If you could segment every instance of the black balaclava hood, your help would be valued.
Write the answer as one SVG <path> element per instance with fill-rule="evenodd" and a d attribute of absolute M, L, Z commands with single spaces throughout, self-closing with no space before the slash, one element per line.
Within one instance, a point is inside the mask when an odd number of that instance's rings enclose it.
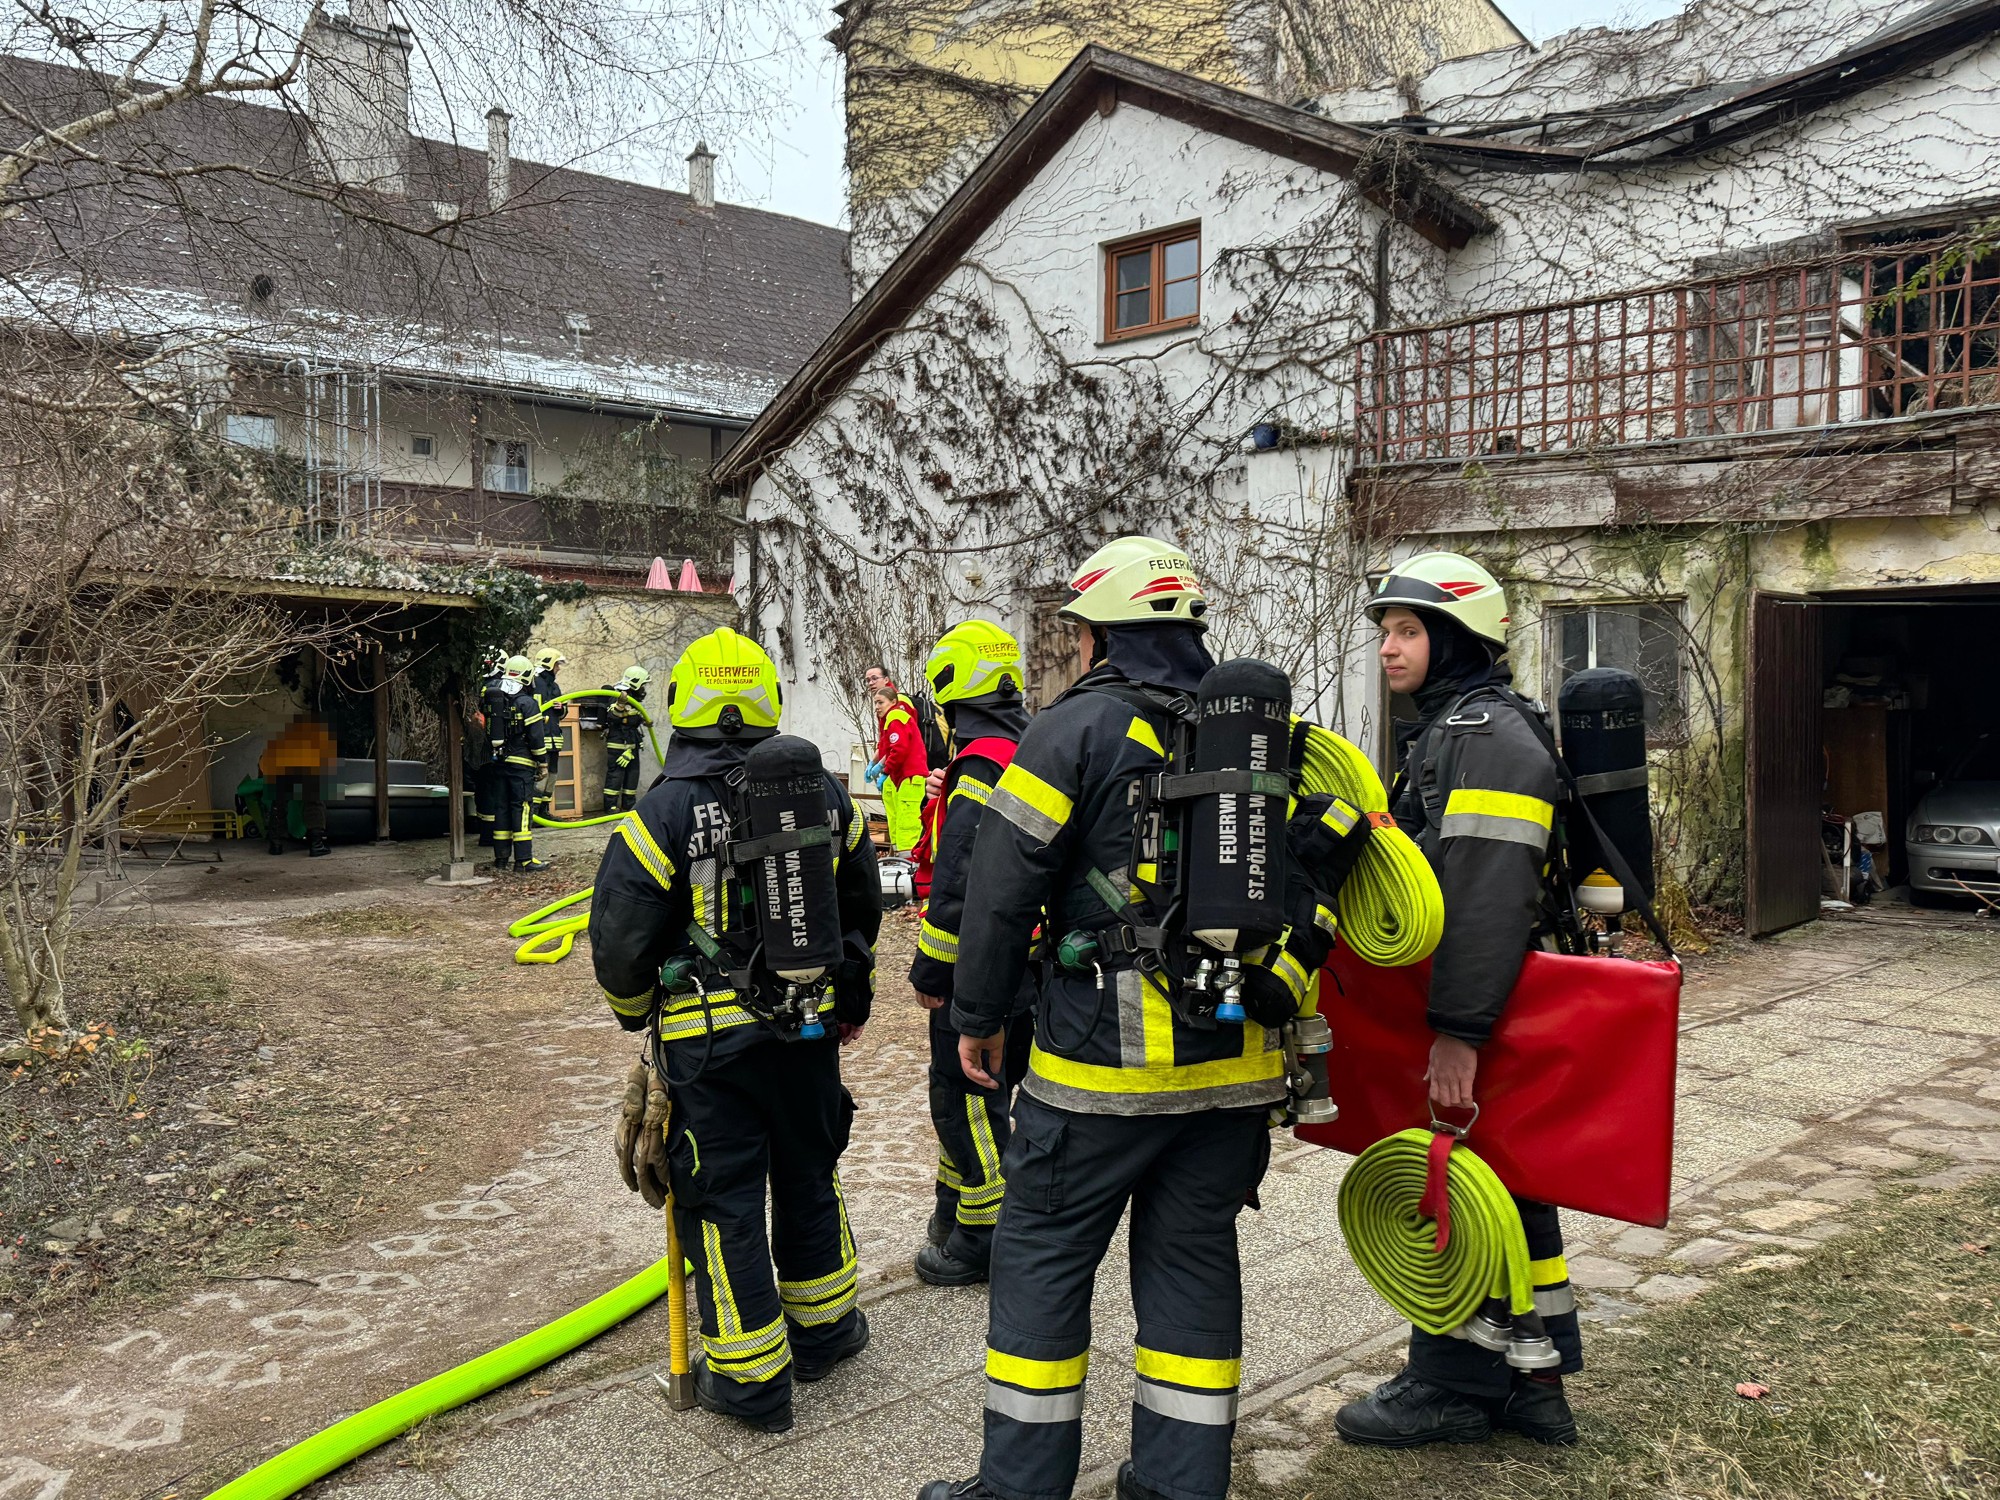
<path fill-rule="evenodd" d="M 1019 697 L 997 698 L 981 701 L 957 702 L 943 705 L 941 710 L 951 730 L 954 752 L 974 740 L 984 737 L 999 737 L 1017 741 L 1026 732 L 1028 717 L 1024 702 Z"/>
<path fill-rule="evenodd" d="M 670 780 L 722 775 L 742 765 L 751 745 L 770 735 L 751 733 L 729 738 L 697 738 L 677 729 L 671 736 L 662 763 L 661 774 Z"/>
<path fill-rule="evenodd" d="M 1424 722 L 1429 722 L 1470 690 L 1495 679 L 1495 651 L 1452 617 L 1427 608 L 1414 611 L 1424 624 L 1430 643 L 1430 661 L 1424 683 L 1413 696 Z"/>
<path fill-rule="evenodd" d="M 1103 643 L 1096 664 L 1107 664 L 1119 670 L 1128 680 L 1192 693 L 1215 662 L 1205 643 L 1203 630 L 1191 624 L 1175 622 L 1112 625 L 1103 629 Z"/>

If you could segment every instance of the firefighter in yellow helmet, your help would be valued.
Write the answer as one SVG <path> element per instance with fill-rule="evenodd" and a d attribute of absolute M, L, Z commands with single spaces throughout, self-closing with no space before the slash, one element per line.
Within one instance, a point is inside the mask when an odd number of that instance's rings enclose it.
<path fill-rule="evenodd" d="M 641 743 L 646 717 L 642 707 L 651 677 L 645 668 L 636 664 L 628 668 L 618 682 L 606 685 L 605 691 L 622 695 L 604 701 L 606 768 L 604 793 L 606 812 L 629 811 L 637 802 L 641 760 Z"/>
<path fill-rule="evenodd" d="M 563 722 L 565 715 L 562 709 L 549 706 L 564 693 L 557 676 L 567 657 L 552 646 L 537 651 L 534 660 L 535 671 L 530 686 L 536 702 L 543 716 L 543 750 L 532 805 L 533 815 L 546 820 L 552 818 L 552 799 L 554 783 L 564 746 Z"/>
<path fill-rule="evenodd" d="M 1366 609 L 1383 631 L 1379 654 L 1390 688 L 1414 698 L 1420 720 L 1398 726 L 1403 768 L 1393 813 L 1430 859 L 1444 896 L 1447 922 L 1433 961 L 1427 1017 L 1435 1035 L 1429 1070 L 1430 1097 L 1437 1108 L 1464 1109 L 1476 1102 L 1479 1057 L 1545 917 L 1544 869 L 1548 861 L 1559 777 L 1536 707 L 1515 696 L 1505 661 L 1508 608 L 1502 587 L 1484 567 L 1456 553 L 1428 553 L 1399 564 L 1382 580 Z M 1475 1442 L 1500 1428 L 1551 1444 L 1573 1443 L 1577 1434 L 1561 1378 L 1582 1368 L 1581 1340 L 1556 1208 L 1517 1198 L 1531 1258 L 1535 1311 L 1509 1328 L 1475 1317 L 1457 1338 L 1411 1329 L 1409 1363 L 1393 1380 L 1335 1413 L 1336 1431 L 1351 1443 L 1401 1448 L 1442 1441 Z"/>
<path fill-rule="evenodd" d="M 817 1381 L 868 1343 L 868 1323 L 856 1306 L 857 1264 L 836 1170 L 855 1105 L 840 1082 L 836 1047 L 858 1035 L 869 1014 L 881 895 L 873 848 L 847 791 L 823 770 L 816 746 L 778 732 L 781 706 L 777 669 L 757 643 L 723 627 L 691 643 L 672 670 L 666 704 L 671 731 L 661 779 L 617 825 L 596 880 L 589 927 L 596 977 L 622 1028 L 649 1033 L 648 1058 L 635 1066 L 617 1139 L 621 1174 L 658 1207 L 670 1182 L 680 1237 L 695 1268 L 703 1350 L 695 1374 L 700 1405 L 770 1433 L 792 1427 L 792 1380 Z M 833 959 L 802 970 L 775 958 L 765 895 L 799 926 L 830 936 Z M 784 800 L 783 832 L 764 833 L 759 809 Z M 667 1097 L 647 1108 L 649 1068 Z"/>
<path fill-rule="evenodd" d="M 1207 601 L 1187 553 L 1166 542 L 1134 535 L 1105 545 L 1074 571 L 1062 617 L 1074 623 L 1087 672 L 1031 723 L 986 803 L 970 870 L 951 1009 L 965 1072 L 986 1087 L 1001 1082 L 1007 1026 L 1029 977 L 1037 927 L 1045 932 L 1035 1035 L 1003 1164 L 1006 1189 L 991 1251 L 983 1454 L 977 1476 L 925 1485 L 920 1500 L 1035 1500 L 1072 1493 L 1080 1457 L 1094 1277 L 1115 1229 L 1130 1209 L 1131 1293 L 1137 1321 L 1131 1459 L 1117 1477 L 1124 1499 L 1222 1500 L 1228 1489 L 1240 1367 L 1243 1308 L 1235 1220 L 1268 1165 L 1270 1111 L 1288 1097 L 1279 1027 L 1294 1016 L 1330 941 L 1309 898 L 1301 911 L 1285 888 L 1286 935 L 1241 958 L 1241 1010 L 1229 1019 L 1180 980 L 1190 937 L 1155 900 L 1160 845 L 1133 803 L 1185 741 L 1198 686 L 1215 665 L 1205 644 Z"/>
<path fill-rule="evenodd" d="M 530 685 L 532 662 L 517 654 L 504 662 L 501 675 L 482 695 L 490 751 L 500 768 L 494 834 L 494 867 L 496 872 L 511 869 L 533 874 L 548 868 L 547 862 L 534 858 L 531 812 L 541 763 L 546 751 L 545 717 Z"/>
<path fill-rule="evenodd" d="M 967 1077 L 959 1059 L 959 1034 L 949 1018 L 968 897 L 971 857 L 985 807 L 1027 728 L 1022 650 L 1013 636 L 993 622 L 972 619 L 944 633 L 924 668 L 932 696 L 949 728 L 951 753 L 939 792 L 928 805 L 933 865 L 929 895 L 909 976 L 919 1002 L 930 1013 L 929 1101 L 939 1147 L 936 1208 L 914 1266 L 920 1279 L 934 1285 L 964 1285 L 986 1280 L 993 1228 L 998 1219 L 1004 1188 L 1001 1159 L 1009 1138 L 1012 1091 L 1022 1076 L 1030 1041 L 1035 987 L 1032 972 L 1024 980 L 1008 1019 L 1007 1058 L 996 1086 L 983 1085 Z"/>

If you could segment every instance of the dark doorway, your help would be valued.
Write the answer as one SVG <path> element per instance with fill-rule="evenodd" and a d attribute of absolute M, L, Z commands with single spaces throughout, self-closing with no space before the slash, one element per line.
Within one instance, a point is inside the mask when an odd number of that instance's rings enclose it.
<path fill-rule="evenodd" d="M 1821 623 L 1821 710 L 1826 762 L 1825 808 L 1869 835 L 1885 888 L 1906 890 L 1914 905 L 1971 907 L 2000 899 L 2000 594 L 1971 590 L 1828 595 L 1817 612 Z"/>

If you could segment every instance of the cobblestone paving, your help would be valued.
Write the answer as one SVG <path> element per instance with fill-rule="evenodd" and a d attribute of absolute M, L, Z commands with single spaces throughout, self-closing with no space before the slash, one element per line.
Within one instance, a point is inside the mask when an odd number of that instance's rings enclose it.
<path fill-rule="evenodd" d="M 1907 924 L 1861 920 L 1818 924 L 1761 945 L 1691 980 L 1685 1002 L 1674 1220 L 1661 1232 L 1571 1215 L 1571 1263 L 1588 1319 L 1602 1324 L 1696 1294 L 1713 1278 L 1791 1255 L 1841 1230 L 1845 1210 L 1871 1196 L 1879 1179 L 1951 1159 L 1945 1178 L 2000 1169 L 2000 934 L 1965 920 Z M 907 1270 L 928 1208 L 932 1154 L 924 1095 L 923 1027 L 901 986 L 886 985 L 866 1043 L 847 1058 L 848 1082 L 864 1107 L 844 1170 L 875 1334 L 870 1352 L 798 1395 L 796 1429 L 779 1439 L 755 1435 L 705 1413 L 670 1413 L 652 1378 L 664 1324 L 646 1314 L 618 1362 L 574 1356 L 538 1376 L 531 1399 L 516 1387 L 457 1417 L 454 1441 L 391 1448 L 322 1484 L 347 1500 L 464 1500 L 647 1496 L 908 1497 L 922 1479 L 971 1471 L 979 1449 L 984 1293 L 921 1287 Z M 1279 1484 L 1330 1434 L 1331 1408 L 1396 1364 L 1403 1330 L 1356 1275 L 1338 1234 L 1333 1203 L 1345 1157 L 1296 1145 L 1279 1149 L 1264 1190 L 1264 1212 L 1244 1216 L 1242 1238 L 1248 1304 L 1241 1462 Z M 449 1263 L 572 1296 L 580 1281 L 657 1254 L 657 1228 L 619 1188 L 583 1117 L 607 1104 L 607 1062 L 593 1044 L 575 1121 L 556 1122 L 579 1136 L 528 1148 L 562 1153 L 561 1189 L 508 1191 L 512 1219 L 409 1227 L 415 1235 L 450 1231 L 470 1252 Z M 1132 1332 L 1121 1243 L 1100 1274 L 1081 1493 L 1104 1492 L 1128 1437 Z M 396 1379 L 361 1381 L 351 1396 L 356 1406 L 404 1383 L 426 1350 L 414 1340 L 382 1361 Z M 549 1265 L 548 1254 L 579 1234 L 590 1250 L 588 1267 Z M 549 1066 L 584 1068 L 567 1038 L 584 1038 L 582 1007 Z M 460 1271 L 438 1288 L 444 1302 L 471 1294 L 476 1279 Z M 356 1266 L 378 1254 L 356 1246 Z M 409 1259 L 395 1269 L 429 1274 Z"/>

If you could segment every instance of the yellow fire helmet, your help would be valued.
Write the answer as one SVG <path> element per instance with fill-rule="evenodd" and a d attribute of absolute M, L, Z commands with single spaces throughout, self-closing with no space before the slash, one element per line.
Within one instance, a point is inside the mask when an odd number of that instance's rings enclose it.
<path fill-rule="evenodd" d="M 668 692 L 668 719 L 673 729 L 700 739 L 764 738 L 776 732 L 782 710 L 778 671 L 768 654 L 754 641 L 724 626 L 690 643 L 672 669 Z"/>
<path fill-rule="evenodd" d="M 1507 646 L 1508 608 L 1503 588 L 1487 569 L 1461 555 L 1443 552 L 1425 553 L 1395 566 L 1383 579 L 1367 606 L 1368 617 L 1379 624 L 1386 610 L 1395 607 L 1434 611 L 1454 619 L 1476 637 L 1504 651 Z"/>
<path fill-rule="evenodd" d="M 635 665 L 628 668 L 622 677 L 622 686 L 627 690 L 646 687 L 650 680 L 650 675 L 644 667 Z"/>
<path fill-rule="evenodd" d="M 514 655 L 505 660 L 504 670 L 506 675 L 525 681 L 534 672 L 533 664 L 526 656 Z"/>
<path fill-rule="evenodd" d="M 1205 630 L 1206 598 L 1186 553 L 1171 544 L 1144 536 L 1125 536 L 1103 546 L 1080 566 L 1070 582 L 1070 597 L 1058 612 L 1062 618 L 1099 625 L 1171 622 L 1191 623 Z"/>
<path fill-rule="evenodd" d="M 539 670 L 552 672 L 559 666 L 566 663 L 567 657 L 558 650 L 552 647 L 543 649 L 536 653 L 535 664 Z"/>
<path fill-rule="evenodd" d="M 955 626 L 941 637 L 926 662 L 925 673 L 934 699 L 940 706 L 1001 696 L 1020 697 L 1024 682 L 1022 649 L 1014 637 L 995 623 L 974 619 Z"/>

